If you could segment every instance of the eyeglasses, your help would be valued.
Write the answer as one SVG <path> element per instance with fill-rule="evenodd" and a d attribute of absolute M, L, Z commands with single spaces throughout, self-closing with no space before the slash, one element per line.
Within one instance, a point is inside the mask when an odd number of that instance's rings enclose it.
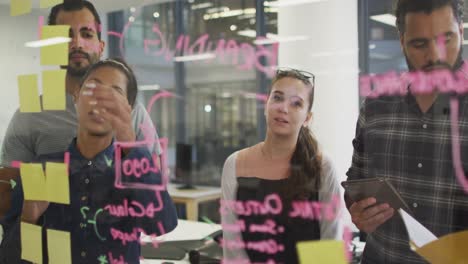
<path fill-rule="evenodd" d="M 300 70 L 292 68 L 284 67 L 282 68 L 278 68 L 276 72 L 276 78 L 289 77 L 293 77 L 305 82 L 311 83 L 314 87 L 315 79 L 315 75 L 307 71 Z"/>

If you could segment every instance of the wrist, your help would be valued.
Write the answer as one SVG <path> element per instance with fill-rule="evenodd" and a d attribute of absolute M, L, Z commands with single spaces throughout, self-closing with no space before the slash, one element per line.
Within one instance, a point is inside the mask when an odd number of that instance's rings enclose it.
<path fill-rule="evenodd" d="M 133 142 L 136 140 L 136 136 L 132 129 L 127 129 L 127 130 L 120 133 L 116 133 L 116 141 L 121 142 Z"/>

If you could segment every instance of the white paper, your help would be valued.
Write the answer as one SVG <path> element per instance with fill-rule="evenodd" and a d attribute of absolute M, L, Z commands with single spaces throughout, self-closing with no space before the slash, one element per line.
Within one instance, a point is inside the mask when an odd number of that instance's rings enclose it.
<path fill-rule="evenodd" d="M 415 219 L 405 211 L 403 209 L 399 209 L 399 212 L 402 218 L 407 229 L 408 234 L 410 239 L 418 248 L 422 247 L 427 244 L 438 239 L 435 235 L 431 232 Z"/>

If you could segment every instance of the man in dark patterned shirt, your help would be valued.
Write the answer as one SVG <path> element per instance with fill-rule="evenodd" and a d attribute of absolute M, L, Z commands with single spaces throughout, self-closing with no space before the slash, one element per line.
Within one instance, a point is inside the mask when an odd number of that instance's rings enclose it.
<path fill-rule="evenodd" d="M 68 148 L 69 158 L 69 204 L 58 203 L 25 199 L 22 206 L 21 221 L 39 225 L 48 230 L 52 229 L 70 232 L 72 263 L 127 263 L 136 264 L 140 262 L 140 233 L 157 236 L 170 232 L 177 226 L 177 216 L 174 205 L 164 185 L 163 170 L 156 155 L 152 155 L 145 144 L 139 145 L 129 141 L 118 143 L 125 147 L 120 148 L 116 146 L 115 133 L 116 122 L 122 122 L 116 117 L 119 113 L 106 111 L 104 105 L 114 102 L 103 99 L 102 94 L 115 92 L 125 97 L 125 107 L 130 108 L 134 105 L 137 92 L 137 83 L 131 68 L 122 60 L 109 59 L 93 64 L 83 78 L 80 86 L 82 87 L 77 96 L 76 105 L 78 116 L 78 124 L 77 135 Z M 63 152 L 41 155 L 38 160 L 42 162 L 59 161 L 64 156 Z M 23 193 L 21 180 L 13 192 L 14 197 L 19 193 Z M 45 250 L 43 254 L 45 260 L 48 255 Z M 130 120 L 130 116 L 126 115 L 125 119 Z M 17 205 L 11 209 L 19 209 Z"/>
<path fill-rule="evenodd" d="M 405 96 L 386 96 L 374 99 L 367 99 L 362 107 L 356 129 L 356 135 L 353 141 L 354 153 L 351 167 L 347 173 L 349 180 L 377 177 L 384 177 L 388 178 L 411 208 L 414 217 L 438 237 L 454 232 L 468 229 L 468 195 L 457 180 L 452 159 L 450 108 L 451 95 L 435 92 L 424 94 L 413 94 L 410 88 Z M 428 73 L 437 69 L 450 69 L 468 73 L 466 65 L 462 60 L 463 26 L 463 0 L 398 0 L 396 8 L 397 26 L 400 34 L 401 46 L 410 71 L 420 70 Z M 410 249 L 406 228 L 396 211 L 387 204 L 376 204 L 375 198 L 371 197 L 353 203 L 345 194 L 345 199 L 353 221 L 360 230 L 369 234 L 361 263 L 427 263 L 424 259 Z M 463 95 L 455 97 L 460 104 L 459 117 L 459 127 L 462 163 L 464 170 L 468 172 L 468 136 L 468 100 L 468 96 Z M 439 41 L 442 35 L 444 42 Z"/>

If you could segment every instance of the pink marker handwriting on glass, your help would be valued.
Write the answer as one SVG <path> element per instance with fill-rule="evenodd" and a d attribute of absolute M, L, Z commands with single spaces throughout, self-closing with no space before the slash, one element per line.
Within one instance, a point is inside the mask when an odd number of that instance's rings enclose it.
<path fill-rule="evenodd" d="M 147 113 L 151 113 L 153 105 L 159 100 L 165 98 L 176 98 L 181 99 L 182 97 L 174 93 L 164 90 L 163 91 L 156 93 L 151 97 L 149 101 L 146 109 Z M 140 129 L 142 130 L 145 137 L 145 142 L 149 143 L 150 144 L 154 141 L 156 133 L 156 125 L 153 127 L 151 124 L 151 120 L 145 119 L 141 125 L 140 123 Z"/>
<path fill-rule="evenodd" d="M 104 209 L 108 211 L 112 216 L 121 217 L 131 217 L 140 218 L 144 217 L 153 218 L 156 212 L 161 211 L 161 208 L 155 207 L 153 203 L 149 203 L 146 207 L 137 201 L 132 201 L 129 203 L 127 199 L 124 199 L 123 204 L 113 205 L 110 204 L 105 206 Z"/>
<path fill-rule="evenodd" d="M 352 259 L 352 255 L 350 250 L 349 249 L 351 245 L 352 241 L 352 235 L 351 228 L 345 226 L 343 232 L 344 248 L 346 257 L 349 263 Z"/>
<path fill-rule="evenodd" d="M 263 202 L 258 201 L 254 200 L 245 201 L 233 200 L 221 200 L 220 213 L 222 215 L 224 215 L 230 211 L 231 211 L 238 215 L 244 215 L 248 216 L 253 215 L 267 215 L 271 214 L 273 215 L 277 215 L 281 213 L 283 209 L 282 201 L 278 194 L 271 194 L 266 196 Z"/>
<path fill-rule="evenodd" d="M 455 173 L 457 179 L 466 193 L 468 194 L 468 180 L 465 174 L 462 163 L 461 158 L 460 148 L 459 123 L 458 116 L 459 118 L 459 102 L 457 98 L 451 98 L 450 102 L 451 110 L 450 110 L 452 137 L 452 156 Z"/>
<path fill-rule="evenodd" d="M 113 252 L 108 252 L 109 264 L 127 264 L 129 263 L 125 262 L 124 257 L 121 255 L 120 254 L 118 258 L 114 258 L 113 254 L 111 253 Z"/>
<path fill-rule="evenodd" d="M 229 249 L 244 249 L 251 250 L 267 254 L 276 254 L 279 252 L 283 252 L 285 248 L 283 244 L 279 243 L 272 239 L 263 240 L 255 241 L 249 241 L 245 242 L 239 238 L 231 240 L 227 240 L 223 239 L 221 242 L 221 245 Z"/>
<path fill-rule="evenodd" d="M 14 168 L 18 168 L 18 170 L 21 166 L 21 161 L 19 161 L 15 160 L 11 162 L 11 167 Z"/>
<path fill-rule="evenodd" d="M 114 184 L 116 188 L 123 189 L 129 188 L 134 189 L 142 189 L 153 190 L 157 193 L 166 190 L 166 186 L 168 181 L 167 168 L 167 138 L 162 138 L 158 140 L 155 139 L 152 141 L 156 143 L 159 142 L 161 146 L 162 150 L 161 161 L 161 167 L 162 183 L 131 182 L 127 182 L 122 177 L 123 172 L 122 164 L 121 149 L 123 148 L 142 147 L 146 147 L 148 141 L 126 142 L 114 142 L 115 148 L 115 182 Z"/>
<path fill-rule="evenodd" d="M 140 239 L 140 234 L 147 234 L 143 228 L 138 227 L 134 227 L 132 231 L 130 233 L 128 232 L 122 231 L 111 226 L 110 231 L 113 240 L 120 240 L 123 246 L 130 242 L 137 242 L 143 245 L 147 244 Z M 156 239 L 157 235 L 155 234 L 149 234 L 147 235 L 151 238 L 151 242 L 153 246 L 153 247 L 157 248 L 158 247 L 160 242 L 165 241 L 163 240 L 159 240 L 159 241 Z M 160 234 L 162 235 L 166 233 L 163 224 L 159 221 L 156 223 Z"/>
<path fill-rule="evenodd" d="M 38 21 L 38 39 L 41 39 L 42 35 L 42 28 L 44 24 L 44 16 L 39 16 Z"/>
<path fill-rule="evenodd" d="M 134 227 L 131 233 L 125 232 L 112 227 L 111 226 L 110 231 L 111 235 L 114 240 L 120 240 L 123 245 L 125 245 L 129 242 L 135 242 L 135 241 L 139 242 L 140 240 L 140 234 L 145 232 L 142 228 Z"/>
<path fill-rule="evenodd" d="M 468 81 L 463 72 L 459 71 L 453 73 L 449 70 L 445 69 L 441 69 L 428 72 L 419 71 L 411 72 L 406 72 L 398 74 L 393 71 L 387 73 L 375 75 L 366 75 L 360 77 L 360 95 L 363 97 L 376 98 L 382 96 L 405 96 L 408 92 L 408 87 L 413 94 L 430 94 L 437 90 L 442 93 L 447 93 L 464 94 L 468 92 Z"/>
<path fill-rule="evenodd" d="M 440 60 L 445 61 L 446 61 L 447 55 L 446 42 L 446 38 L 447 38 L 445 34 L 440 34 L 436 39 L 438 51 L 439 52 Z"/>
<path fill-rule="evenodd" d="M 274 193 L 266 196 L 264 201 L 250 200 L 245 201 L 235 200 L 220 200 L 220 215 L 226 215 L 229 211 L 237 215 L 243 215 L 247 216 L 254 215 L 278 215 L 282 213 L 283 209 L 282 200 L 278 194 Z M 326 220 L 330 221 L 338 217 L 337 213 L 338 213 L 341 206 L 341 200 L 339 196 L 333 194 L 331 201 L 328 203 L 316 201 L 292 201 L 291 205 L 291 209 L 288 213 L 289 218 L 298 218 L 316 220 Z"/>
<path fill-rule="evenodd" d="M 246 42 L 240 43 L 233 39 L 220 39 L 216 41 L 211 41 L 208 34 L 201 35 L 191 43 L 191 37 L 188 35 L 180 35 L 175 42 L 175 48 L 173 52 L 169 46 L 170 39 L 164 35 L 156 22 L 151 29 L 154 34 L 153 38 L 143 40 L 144 54 L 156 57 L 163 57 L 166 61 L 171 62 L 177 56 L 189 56 L 209 54 L 215 54 L 214 58 L 210 60 L 206 60 L 205 63 L 211 61 L 215 58 L 221 63 L 228 63 L 232 65 L 236 65 L 238 70 L 249 70 L 256 69 L 264 73 L 269 76 L 274 76 L 273 66 L 277 64 L 278 48 L 278 43 L 272 44 L 270 49 L 263 45 L 257 45 L 256 48 L 252 45 Z M 109 36 L 113 36 L 119 39 L 119 46 L 123 57 L 124 55 L 124 41 L 133 23 L 129 22 L 125 26 L 122 32 L 108 31 Z M 263 57 L 266 61 L 268 65 L 262 65 L 261 60 Z"/>
<path fill-rule="evenodd" d="M 330 221 L 337 218 L 340 210 L 341 204 L 341 200 L 339 196 L 335 195 L 332 198 L 330 203 L 326 203 L 318 201 L 292 201 L 292 209 L 289 213 L 289 218 L 298 218 L 315 220 L 326 220 Z"/>
<path fill-rule="evenodd" d="M 152 161 L 150 162 L 148 158 L 143 158 L 139 160 L 137 159 L 126 159 L 123 163 L 123 172 L 125 176 L 133 176 L 137 178 L 140 178 L 141 176 L 146 174 L 150 172 L 155 173 L 161 172 L 160 171 L 160 169 L 158 165 L 158 158 L 156 154 L 152 154 Z"/>
<path fill-rule="evenodd" d="M 226 232 L 245 232 L 247 231 L 251 233 L 266 233 L 276 235 L 276 234 L 280 234 L 284 232 L 284 227 L 279 225 L 272 219 L 267 219 L 263 222 L 265 223 L 258 224 L 254 224 L 246 225 L 245 221 L 241 219 L 240 219 L 233 223 L 234 224 L 224 223 L 222 225 L 222 229 Z"/>
<path fill-rule="evenodd" d="M 369 75 L 360 77 L 360 92 L 361 96 L 372 98 L 388 95 L 394 95 L 405 96 L 408 91 L 408 87 L 413 94 L 428 94 L 437 91 L 441 93 L 449 93 L 461 95 L 468 93 L 468 63 L 464 62 L 461 68 L 454 72 L 447 70 L 435 70 L 428 72 L 416 71 L 418 72 L 407 72 L 399 75 L 394 72 L 373 76 Z M 467 194 L 468 192 L 468 180 L 462 166 L 460 149 L 459 124 L 459 99 L 453 96 L 450 100 L 450 118 L 451 128 L 452 160 L 456 179 Z"/>

